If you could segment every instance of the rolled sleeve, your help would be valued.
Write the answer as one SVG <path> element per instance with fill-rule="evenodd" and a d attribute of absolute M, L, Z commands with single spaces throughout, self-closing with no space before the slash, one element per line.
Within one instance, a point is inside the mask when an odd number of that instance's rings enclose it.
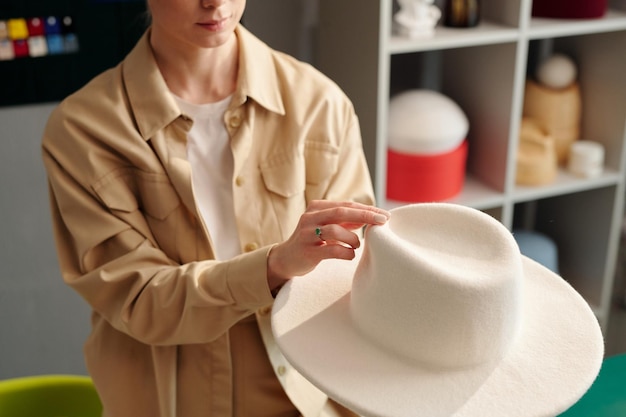
<path fill-rule="evenodd" d="M 228 262 L 227 281 L 229 289 L 233 297 L 235 304 L 246 308 L 252 311 L 269 304 L 273 303 L 273 298 L 268 286 L 267 277 L 267 258 L 272 246 L 267 246 L 234 258 Z"/>

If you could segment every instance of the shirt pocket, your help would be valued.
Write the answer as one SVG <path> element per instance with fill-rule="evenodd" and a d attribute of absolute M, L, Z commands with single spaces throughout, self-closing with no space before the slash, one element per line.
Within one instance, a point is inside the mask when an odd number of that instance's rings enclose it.
<path fill-rule="evenodd" d="M 305 161 L 302 155 L 298 154 L 293 154 L 281 153 L 272 156 L 259 166 L 266 189 L 279 196 L 285 198 L 290 198 L 298 195 L 302 195 L 305 189 L 306 179 L 305 172 Z"/>
<path fill-rule="evenodd" d="M 145 172 L 130 168 L 125 168 L 106 175 L 94 185 L 93 189 L 111 213 L 120 219 L 163 251 L 172 259 L 180 261 L 182 249 L 178 247 L 181 241 L 185 241 L 181 235 L 182 224 L 185 217 L 183 212 L 178 208 L 183 206 L 179 197 L 166 174 Z M 187 243 L 185 247 L 189 247 L 192 243 Z"/>
<path fill-rule="evenodd" d="M 306 188 L 306 181 L 304 157 L 300 154 L 295 154 L 280 153 L 268 158 L 260 166 L 262 182 L 266 188 L 261 196 L 262 218 L 264 228 L 268 227 L 282 239 L 286 239 L 296 225 L 300 215 L 306 208 L 305 192 Z"/>
<path fill-rule="evenodd" d="M 165 174 L 143 172 L 130 168 L 116 171 L 105 176 L 94 185 L 94 191 L 109 209 L 126 213 L 130 213 L 141 209 L 146 215 L 159 220 L 165 220 L 180 204 L 180 200 L 174 188 Z"/>
<path fill-rule="evenodd" d="M 327 142 L 317 141 L 310 141 L 305 143 L 304 155 L 306 170 L 306 183 L 314 186 L 327 185 L 330 180 L 337 172 L 339 163 L 339 147 Z"/>

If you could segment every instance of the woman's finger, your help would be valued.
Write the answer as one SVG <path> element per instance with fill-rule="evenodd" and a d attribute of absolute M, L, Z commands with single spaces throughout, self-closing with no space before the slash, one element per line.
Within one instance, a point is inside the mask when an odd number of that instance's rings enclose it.
<path fill-rule="evenodd" d="M 360 241 L 357 235 L 344 227 L 340 225 L 332 224 L 325 225 L 316 227 L 314 232 L 316 237 L 315 243 L 323 243 L 329 245 L 343 245 L 355 249 L 360 246 Z"/>
<path fill-rule="evenodd" d="M 317 249 L 320 253 L 322 259 L 335 259 L 350 260 L 354 259 L 355 255 L 355 250 L 356 249 L 342 245 L 337 244 L 333 245 L 324 245 Z"/>
<path fill-rule="evenodd" d="M 358 228 L 367 224 L 384 224 L 389 218 L 385 211 L 373 210 L 369 210 L 344 206 L 335 206 L 315 211 L 308 211 L 302 215 L 302 219 L 303 223 L 315 227 L 319 225 L 338 224 L 350 229 Z"/>
<path fill-rule="evenodd" d="M 308 211 L 337 210 L 346 209 L 354 209 L 353 213 L 361 211 L 374 213 L 372 215 L 381 214 L 387 219 L 391 216 L 388 211 L 381 208 L 356 202 L 341 202 L 326 200 L 314 200 L 309 203 L 307 210 Z"/>

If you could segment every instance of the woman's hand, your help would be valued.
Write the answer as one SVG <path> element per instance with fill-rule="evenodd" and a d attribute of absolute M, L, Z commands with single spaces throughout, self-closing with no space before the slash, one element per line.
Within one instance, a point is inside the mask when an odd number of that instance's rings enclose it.
<path fill-rule="evenodd" d="M 268 256 L 268 282 L 270 290 L 276 290 L 292 277 L 302 275 L 314 269 L 320 261 L 330 258 L 344 259 L 349 260 L 354 258 L 356 249 L 360 246 L 359 236 L 352 231 L 370 224 L 378 225 L 383 224 L 389 219 L 390 213 L 380 208 L 352 202 L 338 202 L 323 200 L 315 200 L 310 203 L 305 212 L 301 217 L 293 234 L 284 242 L 273 247 Z"/>

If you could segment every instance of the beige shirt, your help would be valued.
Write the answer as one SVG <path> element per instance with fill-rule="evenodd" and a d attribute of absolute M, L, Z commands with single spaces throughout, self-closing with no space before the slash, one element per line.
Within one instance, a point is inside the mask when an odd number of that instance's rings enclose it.
<path fill-rule="evenodd" d="M 278 351 L 271 334 L 269 313 L 273 300 L 267 284 L 266 259 L 270 246 L 289 237 L 310 199 L 350 200 L 373 204 L 373 193 L 362 149 L 359 127 L 352 105 L 340 89 L 312 67 L 273 50 L 239 26 L 240 60 L 238 86 L 225 117 L 234 159 L 233 194 L 237 227 L 243 254 L 227 261 L 214 261 L 214 243 L 202 222 L 193 195 L 190 165 L 186 156 L 186 137 L 194 121 L 181 114 L 157 67 L 146 34 L 121 64 L 99 76 L 75 94 L 63 101 L 51 116 L 43 137 L 43 158 L 49 178 L 54 230 L 63 279 L 92 306 L 92 330 L 85 346 L 86 363 L 105 407 L 105 417 L 221 417 L 235 415 L 233 408 L 233 368 L 230 332 L 245 318 L 255 314 L 262 340 L 277 378 L 291 400 L 306 417 L 321 415 L 326 398 L 295 372 Z"/>

